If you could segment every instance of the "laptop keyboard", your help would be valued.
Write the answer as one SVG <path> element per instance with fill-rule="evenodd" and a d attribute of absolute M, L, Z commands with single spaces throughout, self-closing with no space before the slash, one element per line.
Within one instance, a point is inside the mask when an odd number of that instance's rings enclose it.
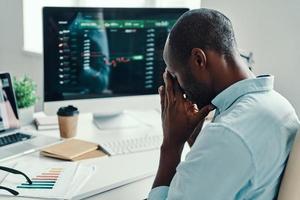
<path fill-rule="evenodd" d="M 27 140 L 31 138 L 31 135 L 29 135 L 22 133 L 15 133 L 13 134 L 1 137 L 0 138 L 0 147 L 15 143 Z"/>

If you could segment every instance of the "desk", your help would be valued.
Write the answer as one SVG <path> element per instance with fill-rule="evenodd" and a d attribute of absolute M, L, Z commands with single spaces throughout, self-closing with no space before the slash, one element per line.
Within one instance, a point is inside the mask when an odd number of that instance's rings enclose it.
<path fill-rule="evenodd" d="M 117 178 L 126 178 L 126 171 L 128 172 L 134 170 L 138 172 L 147 174 L 147 178 L 107 191 L 88 198 L 89 199 L 101 199 L 105 200 L 126 199 L 134 200 L 146 198 L 153 182 L 154 176 L 158 166 L 159 154 L 159 150 L 149 151 L 140 153 L 136 153 L 119 156 L 97 158 L 81 161 L 81 163 L 86 164 L 92 163 L 104 170 L 95 176 L 81 189 L 84 191 L 91 189 L 95 189 L 101 184 L 101 173 L 110 173 Z M 95 142 L 102 140 L 108 140 L 111 134 L 117 135 L 121 138 L 129 135 L 133 137 L 137 135 L 153 134 L 154 133 L 161 134 L 161 126 L 159 123 L 153 126 L 144 125 L 134 128 L 126 129 L 104 130 L 100 130 L 92 123 L 92 114 L 81 114 L 79 117 L 78 129 L 76 138 L 83 139 L 88 141 Z M 40 159 L 41 163 L 45 159 L 51 160 L 53 162 L 60 162 L 57 160 L 40 156 L 38 152 L 36 152 L 25 156 L 1 163 L 2 164 L 7 164 L 11 162 L 15 162 L 18 160 L 24 159 L 28 161 L 35 159 Z M 53 131 L 39 131 L 38 134 L 42 134 L 59 137 L 59 130 Z M 23 130 L 31 130 L 36 129 L 32 126 L 25 126 Z M 11 199 L 6 196 L 1 196 L 0 199 Z M 14 197 L 14 199 L 25 199 L 27 198 Z M 123 169 L 118 171 L 121 165 Z M 160 120 L 159 114 L 158 116 Z"/>

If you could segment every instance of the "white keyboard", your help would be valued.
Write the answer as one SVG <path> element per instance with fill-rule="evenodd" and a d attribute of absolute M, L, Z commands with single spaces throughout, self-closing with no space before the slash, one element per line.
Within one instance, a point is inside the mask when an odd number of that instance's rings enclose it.
<path fill-rule="evenodd" d="M 150 135 L 152 136 L 148 136 L 137 138 L 131 138 L 120 140 L 103 143 L 99 144 L 105 151 L 111 155 L 116 155 L 132 153 L 138 152 L 147 151 L 158 149 L 160 148 L 163 139 L 163 135 Z"/>

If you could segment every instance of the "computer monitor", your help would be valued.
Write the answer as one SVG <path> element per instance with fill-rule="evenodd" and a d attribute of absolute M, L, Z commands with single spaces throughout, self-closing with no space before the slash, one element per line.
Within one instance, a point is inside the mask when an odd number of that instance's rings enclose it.
<path fill-rule="evenodd" d="M 189 9 L 183 8 L 96 8 L 44 7 L 43 12 L 44 74 L 44 111 L 51 114 L 55 113 L 59 107 L 71 104 L 79 108 L 80 112 L 112 113 L 119 112 L 125 109 L 132 109 L 159 108 L 159 98 L 157 92 L 158 87 L 162 84 L 162 76 L 165 66 L 162 56 L 165 41 L 170 30 L 178 18 Z"/>

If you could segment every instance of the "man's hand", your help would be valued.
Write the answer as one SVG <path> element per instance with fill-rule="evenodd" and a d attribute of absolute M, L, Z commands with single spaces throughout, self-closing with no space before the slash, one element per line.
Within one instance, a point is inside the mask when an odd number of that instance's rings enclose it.
<path fill-rule="evenodd" d="M 163 76 L 164 78 L 165 86 L 161 86 L 159 89 L 160 99 L 161 97 L 161 102 L 162 120 L 164 137 L 163 144 L 162 148 L 169 148 L 173 149 L 175 148 L 180 149 L 187 140 L 191 146 L 197 135 L 195 130 L 194 133 L 195 127 L 200 132 L 205 118 L 208 114 L 214 107 L 210 105 L 204 107 L 199 110 L 196 105 L 189 101 L 184 97 L 177 80 L 172 78 L 170 74 L 166 71 Z"/>
<path fill-rule="evenodd" d="M 161 147 L 159 167 L 152 187 L 154 188 L 160 186 L 169 186 L 171 181 L 176 173 L 176 168 L 180 162 L 181 155 L 183 147 L 185 142 L 188 141 L 191 146 L 197 136 L 196 129 L 200 131 L 202 127 L 205 118 L 209 112 L 213 109 L 213 105 L 205 106 L 199 110 L 196 106 L 186 99 L 184 97 L 179 85 L 176 80 L 172 79 L 171 75 L 166 71 L 164 74 L 164 78 L 165 86 L 161 86 L 159 89 L 159 92 L 161 100 L 162 120 L 164 137 L 162 147 Z"/>

